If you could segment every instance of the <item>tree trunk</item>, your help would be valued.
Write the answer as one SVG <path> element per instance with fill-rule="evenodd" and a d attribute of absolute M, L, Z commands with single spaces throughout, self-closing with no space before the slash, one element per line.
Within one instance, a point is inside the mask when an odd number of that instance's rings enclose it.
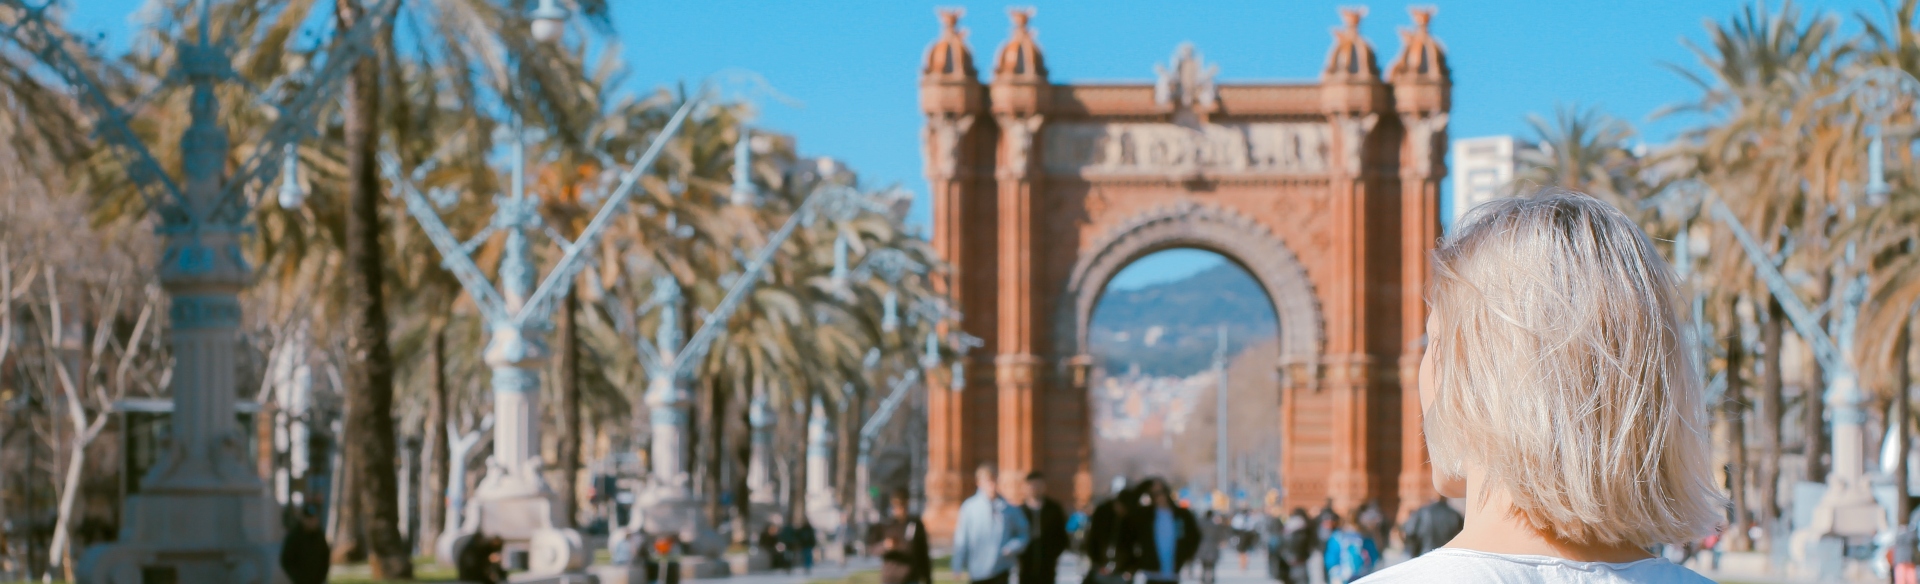
<path fill-rule="evenodd" d="M 1824 483 L 1827 479 L 1828 465 L 1825 459 L 1829 452 L 1828 430 L 1826 425 L 1824 395 L 1825 382 L 1824 369 L 1817 359 L 1812 359 L 1811 378 L 1802 394 L 1803 406 L 1804 449 L 1807 481 Z"/>
<path fill-rule="evenodd" d="M 580 447 L 581 441 L 581 428 L 577 324 L 578 300 L 576 291 L 570 288 L 562 303 L 556 320 L 555 383 L 559 424 L 557 440 L 558 477 L 553 486 L 559 495 L 560 514 L 565 527 L 573 527 L 578 507 L 576 482 L 581 465 Z"/>
<path fill-rule="evenodd" d="M 341 445 L 341 465 L 336 471 L 339 483 L 335 491 L 339 495 L 334 504 L 335 524 L 331 557 L 331 563 L 338 564 L 364 561 L 367 552 L 363 535 L 357 479 L 357 474 L 350 450 L 343 441 Z"/>
<path fill-rule="evenodd" d="M 1890 431 L 1897 432 L 1896 439 L 1900 449 L 1894 472 L 1897 497 L 1895 524 L 1900 532 L 1906 529 L 1912 505 L 1911 499 L 1907 496 L 1910 491 L 1908 453 L 1912 451 L 1908 429 L 1910 420 L 1909 409 L 1910 385 L 1909 352 L 1913 312 L 1911 308 L 1906 320 L 1899 330 L 1894 348 L 1895 366 L 1895 384 L 1893 413 L 1888 425 Z"/>
<path fill-rule="evenodd" d="M 842 513 L 844 523 L 853 521 L 858 508 L 856 504 L 857 498 L 865 495 L 857 493 L 857 459 L 860 427 L 865 421 L 866 396 L 861 394 L 847 396 L 851 403 L 837 418 L 835 458 L 833 469 L 836 500 Z"/>
<path fill-rule="evenodd" d="M 435 549 L 445 517 L 445 500 L 449 470 L 449 447 L 446 426 L 450 409 L 445 358 L 446 326 L 444 322 L 435 327 L 429 349 L 429 362 L 430 389 L 424 428 L 426 456 L 423 462 L 426 466 L 423 480 L 421 535 L 418 547 L 428 552 Z"/>
<path fill-rule="evenodd" d="M 346 399 L 350 413 L 345 423 L 347 458 L 354 468 L 357 509 L 367 540 L 374 579 L 412 579 L 411 553 L 399 530 L 399 498 L 395 460 L 397 449 L 392 411 L 394 366 L 387 338 L 388 328 L 383 295 L 384 258 L 379 244 L 381 187 L 375 158 L 378 146 L 379 73 L 376 60 L 364 57 L 354 66 L 347 82 L 344 128 L 348 179 L 344 250 L 347 317 Z M 358 19 L 371 17 L 360 2 L 342 1 L 336 7 L 339 30 L 348 30 Z"/>
<path fill-rule="evenodd" d="M 1785 315 L 1776 298 L 1767 294 L 1767 314 L 1761 325 L 1761 342 L 1764 348 L 1760 394 L 1760 456 L 1757 480 L 1760 518 L 1769 550 L 1773 544 L 1774 526 L 1780 515 L 1778 489 L 1780 473 L 1781 435 L 1784 413 L 1783 382 L 1781 371 L 1781 349 Z"/>
<path fill-rule="evenodd" d="M 752 453 L 751 422 L 749 418 L 752 409 L 745 404 L 753 403 L 750 397 L 735 405 L 730 416 L 733 420 L 729 427 L 734 428 L 727 443 L 732 454 L 735 471 L 731 476 L 729 488 L 733 495 L 734 517 L 732 522 L 734 543 L 748 544 L 752 543 L 752 499 L 747 480 L 751 464 Z"/>
<path fill-rule="evenodd" d="M 717 526 L 722 525 L 726 508 L 725 503 L 719 495 L 727 490 L 723 480 L 727 463 L 726 447 L 728 396 L 731 387 L 716 380 L 709 384 L 708 426 L 709 430 L 706 434 L 706 447 L 704 452 L 705 466 L 702 479 L 709 494 L 705 502 L 708 525 Z"/>
<path fill-rule="evenodd" d="M 789 480 L 787 487 L 788 497 L 788 525 L 796 525 L 806 515 L 807 489 L 809 469 L 806 460 L 809 437 L 808 425 L 813 416 L 815 405 L 810 396 L 803 395 L 804 407 L 798 418 L 800 423 L 793 425 L 798 428 L 800 439 L 795 441 L 798 446 L 799 457 L 790 456 L 789 470 L 786 474 Z M 797 450 L 789 446 L 789 452 Z"/>
<path fill-rule="evenodd" d="M 1729 306 L 1730 333 L 1727 338 L 1726 363 L 1726 391 L 1723 413 L 1727 421 L 1729 462 L 1727 473 L 1732 508 L 1727 533 L 1729 548 L 1735 551 L 1748 551 L 1751 547 L 1746 528 L 1749 517 L 1746 476 L 1748 466 L 1744 417 L 1748 408 L 1744 393 L 1743 369 L 1746 365 L 1745 347 L 1735 300 L 1735 306 Z"/>

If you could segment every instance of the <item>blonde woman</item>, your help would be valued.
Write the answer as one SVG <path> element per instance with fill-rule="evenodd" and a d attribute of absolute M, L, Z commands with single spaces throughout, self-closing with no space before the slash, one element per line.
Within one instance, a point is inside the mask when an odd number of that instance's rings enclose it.
<path fill-rule="evenodd" d="M 1464 529 L 1444 547 L 1361 580 L 1362 584 L 1435 583 L 1706 583 L 1711 581 L 1646 551 L 1647 545 L 1696 541 L 1715 527 L 1724 502 L 1712 483 L 1701 377 L 1681 314 L 1675 277 L 1646 234 L 1615 208 L 1582 194 L 1558 191 L 1478 206 L 1434 255 L 1427 348 L 1418 378 L 1435 485 L 1444 496 L 1465 498 Z"/>

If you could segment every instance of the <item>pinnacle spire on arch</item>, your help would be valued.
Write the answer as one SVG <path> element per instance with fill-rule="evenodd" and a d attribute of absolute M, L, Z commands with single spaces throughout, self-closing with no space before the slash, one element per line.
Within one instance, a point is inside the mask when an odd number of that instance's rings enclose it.
<path fill-rule="evenodd" d="M 1035 10 L 1030 7 L 1009 9 L 1009 15 L 1014 27 L 1008 40 L 1000 49 L 996 57 L 994 73 L 996 81 L 1003 79 L 1046 79 L 1047 71 L 1041 51 L 1029 26 L 1029 22 Z"/>
<path fill-rule="evenodd" d="M 1430 6 L 1415 6 L 1408 9 L 1415 26 L 1400 32 L 1403 43 L 1401 51 L 1389 68 L 1389 74 L 1393 82 L 1420 81 L 1446 82 L 1450 76 L 1444 47 L 1430 32 L 1431 19 L 1438 10 Z"/>
<path fill-rule="evenodd" d="M 1335 40 L 1323 72 L 1323 78 L 1331 80 L 1377 80 L 1380 74 L 1373 48 L 1358 29 L 1368 10 L 1363 6 L 1340 7 L 1341 17 L 1345 26 L 1331 29 Z"/>
<path fill-rule="evenodd" d="M 958 26 L 958 22 L 965 12 L 964 8 L 948 7 L 935 10 L 943 25 L 940 34 L 929 49 L 924 60 L 922 75 L 923 79 L 958 80 L 975 79 L 977 74 L 966 38 L 966 31 Z"/>

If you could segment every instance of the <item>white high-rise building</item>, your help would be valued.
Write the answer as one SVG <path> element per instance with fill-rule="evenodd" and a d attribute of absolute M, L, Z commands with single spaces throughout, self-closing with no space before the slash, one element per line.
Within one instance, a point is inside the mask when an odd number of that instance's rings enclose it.
<path fill-rule="evenodd" d="M 1450 225 L 1456 223 L 1471 208 L 1481 203 L 1512 194 L 1511 184 L 1520 165 L 1519 154 L 1533 148 L 1531 144 L 1511 136 L 1490 136 L 1455 140 L 1451 144 L 1451 165 L 1453 180 L 1451 217 L 1446 221 Z"/>

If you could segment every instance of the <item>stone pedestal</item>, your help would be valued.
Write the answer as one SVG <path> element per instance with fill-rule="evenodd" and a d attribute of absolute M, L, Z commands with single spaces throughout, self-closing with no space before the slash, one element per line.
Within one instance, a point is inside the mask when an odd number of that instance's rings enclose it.
<path fill-rule="evenodd" d="M 1887 513 L 1873 497 L 1870 481 L 1865 474 L 1865 412 L 1860 406 L 1865 400 L 1850 372 L 1842 372 L 1834 378 L 1825 398 L 1830 408 L 1832 424 L 1832 471 L 1829 475 L 1828 488 L 1815 509 L 1809 525 L 1793 534 L 1793 547 L 1796 551 L 1809 550 L 1824 539 L 1837 538 L 1857 540 L 1869 538 L 1888 529 Z"/>

